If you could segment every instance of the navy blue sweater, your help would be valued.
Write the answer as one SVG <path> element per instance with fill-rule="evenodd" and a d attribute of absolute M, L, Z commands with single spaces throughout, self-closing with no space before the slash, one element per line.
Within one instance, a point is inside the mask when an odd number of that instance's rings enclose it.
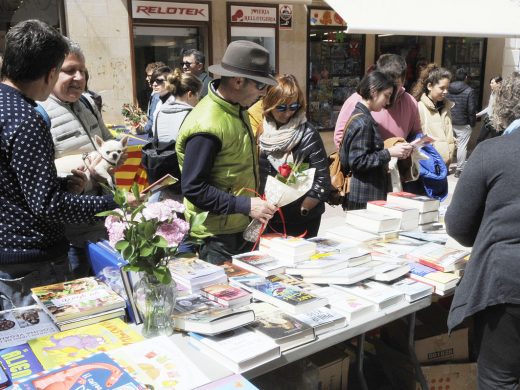
<path fill-rule="evenodd" d="M 96 197 L 72 194 L 64 191 L 62 183 L 58 180 L 54 163 L 54 148 L 50 130 L 45 122 L 34 109 L 35 102 L 23 96 L 18 90 L 0 82 L 0 264 L 18 264 L 50 260 L 67 252 L 68 244 L 64 235 L 64 223 L 79 223 L 93 220 L 96 213 L 117 207 L 111 196 Z"/>

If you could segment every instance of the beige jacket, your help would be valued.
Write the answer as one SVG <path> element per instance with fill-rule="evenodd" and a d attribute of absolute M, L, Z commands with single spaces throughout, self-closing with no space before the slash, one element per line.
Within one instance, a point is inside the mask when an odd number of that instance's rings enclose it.
<path fill-rule="evenodd" d="M 426 94 L 423 94 L 418 104 L 418 107 L 421 123 L 423 133 L 432 137 L 436 140 L 433 145 L 441 156 L 448 167 L 453 158 L 455 150 L 455 140 L 453 135 L 451 115 L 451 109 L 454 105 L 454 103 L 445 98 L 445 104 L 440 112 L 436 109 L 434 103 L 428 98 Z"/>

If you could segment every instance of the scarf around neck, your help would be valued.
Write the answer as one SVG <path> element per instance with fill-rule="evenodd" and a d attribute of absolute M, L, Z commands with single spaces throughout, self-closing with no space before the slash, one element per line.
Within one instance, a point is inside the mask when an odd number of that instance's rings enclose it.
<path fill-rule="evenodd" d="M 287 123 L 279 127 L 278 128 L 275 122 L 264 118 L 263 123 L 263 132 L 259 139 L 259 145 L 261 150 L 267 154 L 275 154 L 282 155 L 292 151 L 292 150 L 302 139 L 305 127 L 306 119 L 305 112 L 302 111 L 298 114 L 293 116 Z"/>

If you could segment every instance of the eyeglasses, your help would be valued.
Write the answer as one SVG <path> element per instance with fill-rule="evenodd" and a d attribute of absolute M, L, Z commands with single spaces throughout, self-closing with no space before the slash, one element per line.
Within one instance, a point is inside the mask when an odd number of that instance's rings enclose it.
<path fill-rule="evenodd" d="M 198 62 L 192 62 L 184 61 L 186 62 L 181 62 L 182 67 L 189 67 L 193 64 L 198 64 Z"/>
<path fill-rule="evenodd" d="M 158 79 L 160 78 L 156 79 L 152 82 L 152 84 L 154 83 L 158 85 L 162 85 L 165 81 L 165 79 Z"/>
<path fill-rule="evenodd" d="M 293 111 L 293 112 L 298 110 L 303 106 L 299 103 L 293 103 L 289 105 L 285 104 L 282 104 L 275 107 L 275 109 L 279 112 L 284 112 L 288 110 Z"/>

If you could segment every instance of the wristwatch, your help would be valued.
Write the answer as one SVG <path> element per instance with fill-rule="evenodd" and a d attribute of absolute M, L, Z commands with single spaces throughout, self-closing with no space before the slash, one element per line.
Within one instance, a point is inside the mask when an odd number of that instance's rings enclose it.
<path fill-rule="evenodd" d="M 308 209 L 302 207 L 300 211 L 300 212 L 302 216 L 306 216 L 308 215 L 309 211 Z"/>

